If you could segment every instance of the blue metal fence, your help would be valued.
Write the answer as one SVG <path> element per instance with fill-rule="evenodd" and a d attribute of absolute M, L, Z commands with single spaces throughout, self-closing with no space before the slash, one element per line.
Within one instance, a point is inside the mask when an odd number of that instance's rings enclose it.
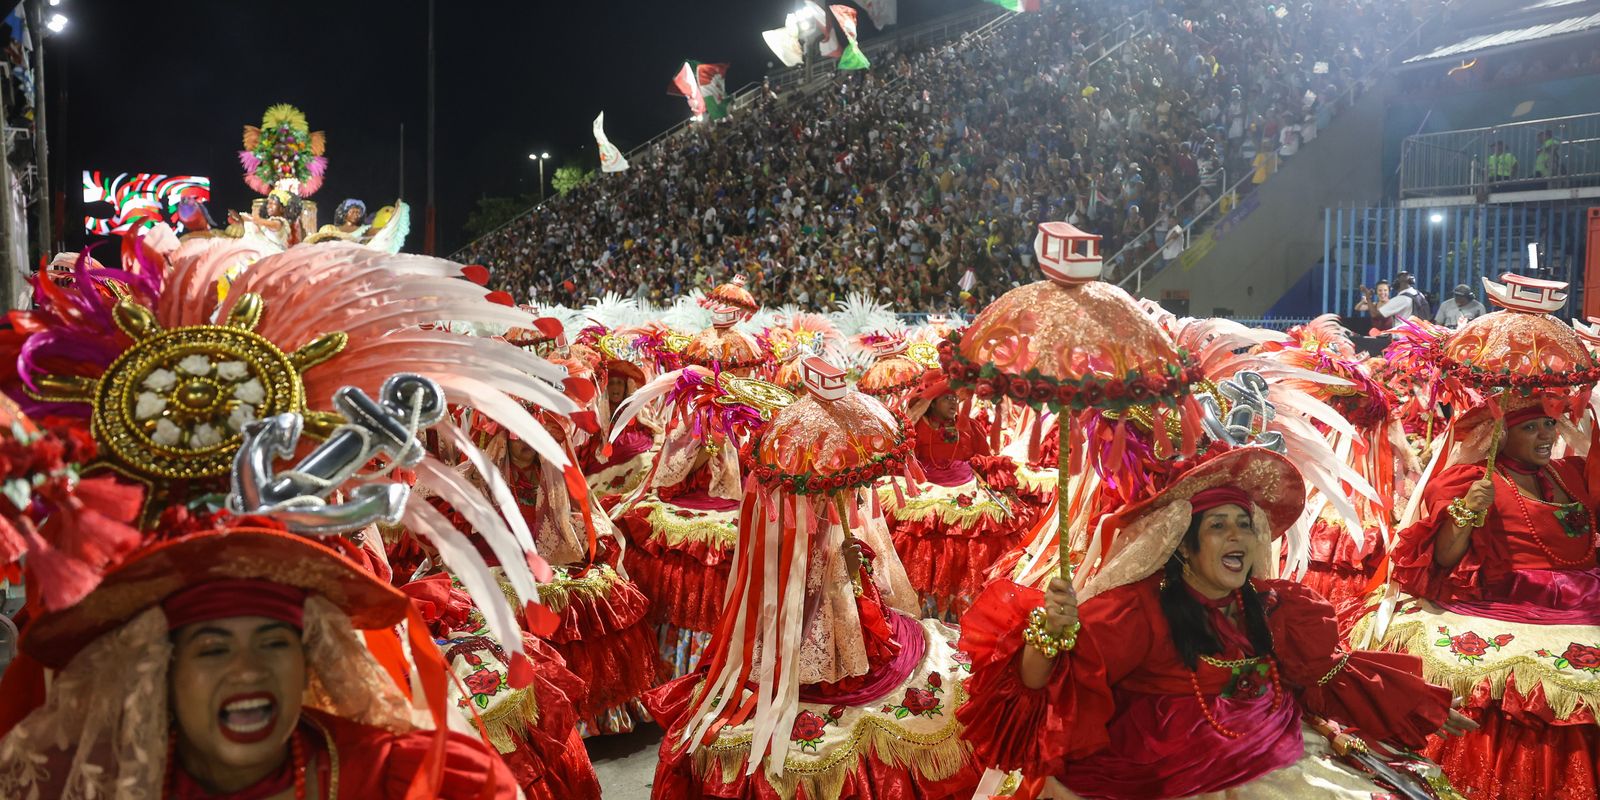
<path fill-rule="evenodd" d="M 1360 287 L 1371 287 L 1379 280 L 1392 280 L 1398 272 L 1409 271 L 1436 307 L 1458 284 L 1467 284 L 1482 301 L 1481 276 L 1497 280 L 1502 273 L 1509 272 L 1568 282 L 1571 286 L 1568 314 L 1581 308 L 1587 203 L 1566 201 L 1558 202 L 1418 208 L 1352 206 L 1325 209 L 1324 254 L 1321 269 L 1323 309 L 1349 315 L 1360 298 Z M 1528 244 L 1539 245 L 1538 271 L 1529 272 Z"/>

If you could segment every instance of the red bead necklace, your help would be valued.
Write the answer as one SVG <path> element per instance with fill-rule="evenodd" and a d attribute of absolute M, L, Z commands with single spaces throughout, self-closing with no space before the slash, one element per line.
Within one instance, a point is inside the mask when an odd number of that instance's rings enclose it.
<path fill-rule="evenodd" d="M 1590 559 L 1582 558 L 1574 560 L 1564 559 L 1556 555 L 1545 543 L 1539 530 L 1533 523 L 1521 490 L 1512 480 L 1497 469 L 1495 474 L 1509 484 L 1518 507 L 1536 546 L 1555 564 L 1566 567 L 1574 567 L 1586 565 Z M 1577 499 L 1563 483 L 1561 489 L 1573 500 Z M 1590 531 L 1594 530 L 1594 522 L 1591 514 L 1591 520 Z"/>
<path fill-rule="evenodd" d="M 1217 720 L 1206 700 L 1198 682 L 1197 670 L 1190 670 L 1191 684 L 1197 701 L 1204 715 L 1211 727 L 1224 736 L 1231 739 L 1240 738 L 1243 734 L 1226 727 Z M 1273 691 L 1271 708 L 1274 712 L 1280 707 L 1282 700 L 1282 690 L 1276 661 L 1271 655 L 1263 656 L 1267 663 Z M 1242 591 L 1235 590 L 1235 600 L 1243 609 Z"/>
<path fill-rule="evenodd" d="M 223 798 L 252 797 L 256 796 L 251 787 L 240 792 L 223 795 L 200 795 L 187 792 L 181 797 L 177 793 L 177 773 L 181 769 L 176 760 L 176 750 L 177 732 L 173 731 L 169 737 L 164 784 L 161 797 L 170 800 L 186 800 L 190 798 L 211 797 Z M 291 765 L 295 800 L 305 800 L 307 796 L 307 781 L 308 761 L 303 733 L 297 728 L 290 736 Z M 275 789 L 270 792 L 274 794 L 280 789 Z"/>

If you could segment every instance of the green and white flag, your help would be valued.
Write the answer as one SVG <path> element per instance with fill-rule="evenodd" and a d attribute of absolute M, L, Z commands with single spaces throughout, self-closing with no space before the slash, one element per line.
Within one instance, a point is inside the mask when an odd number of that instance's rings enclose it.
<path fill-rule="evenodd" d="M 691 112 L 696 115 L 704 115 L 713 121 L 727 116 L 728 100 L 725 83 L 728 64 L 706 64 L 695 61 L 686 61 L 675 76 L 669 93 L 683 96 L 687 99 Z"/>
<path fill-rule="evenodd" d="M 870 62 L 857 44 L 857 24 L 856 9 L 842 5 L 831 5 L 830 9 L 844 35 L 846 43 L 839 57 L 838 69 L 843 70 L 865 69 L 870 67 Z"/>

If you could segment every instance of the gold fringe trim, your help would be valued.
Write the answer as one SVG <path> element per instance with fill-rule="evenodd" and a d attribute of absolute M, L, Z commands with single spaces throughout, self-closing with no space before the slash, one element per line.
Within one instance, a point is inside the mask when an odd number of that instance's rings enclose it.
<path fill-rule="evenodd" d="M 496 704 L 480 714 L 490 742 L 499 753 L 506 754 L 513 752 L 520 742 L 528 741 L 527 731 L 538 724 L 539 716 L 537 700 L 532 686 L 512 691 Z"/>
<path fill-rule="evenodd" d="M 1024 466 L 1018 469 L 1016 475 L 1020 490 L 1027 493 L 1038 494 L 1051 493 L 1055 492 L 1057 471 L 1053 469 L 1036 471 Z"/>
<path fill-rule="evenodd" d="M 663 540 L 669 547 L 677 547 L 686 542 L 695 542 L 721 549 L 732 548 L 737 542 L 737 525 L 703 519 L 688 520 L 674 514 L 665 502 L 652 498 L 654 504 L 647 520 L 651 529 L 650 538 Z"/>
<path fill-rule="evenodd" d="M 972 746 L 959 736 L 960 726 L 954 712 L 967 697 L 960 681 L 951 681 L 953 688 L 948 703 L 948 720 L 944 727 L 930 734 L 915 734 L 896 727 L 883 718 L 870 714 L 864 715 L 855 723 L 847 742 L 838 746 L 824 758 L 814 762 L 787 758 L 782 776 L 775 775 L 767 768 L 769 759 L 763 759 L 762 776 L 782 800 L 793 800 L 803 787 L 805 800 L 838 800 L 850 772 L 860 766 L 863 750 L 887 766 L 912 770 L 919 778 L 932 782 L 945 780 L 964 768 L 972 759 Z M 701 776 L 714 767 L 720 769 L 723 782 L 731 782 L 745 771 L 750 751 L 750 737 L 746 735 L 717 741 L 694 752 L 695 768 Z"/>
<path fill-rule="evenodd" d="M 538 589 L 541 603 L 554 613 L 560 614 L 569 604 L 573 595 L 578 595 L 590 600 L 604 599 L 609 596 L 615 586 L 624 581 L 610 565 L 596 564 L 582 578 L 574 578 L 567 575 L 564 570 L 558 570 L 551 582 L 538 584 Z"/>
<path fill-rule="evenodd" d="M 1450 688 L 1456 696 L 1467 697 L 1482 682 L 1487 682 L 1492 699 L 1503 699 L 1508 679 L 1512 676 L 1525 694 L 1532 685 L 1540 686 L 1557 719 L 1569 719 L 1583 704 L 1600 713 L 1600 679 L 1576 680 L 1560 674 L 1549 665 L 1531 657 L 1521 655 L 1498 661 L 1491 665 L 1477 667 L 1450 663 L 1436 657 L 1430 644 L 1435 637 L 1423 620 L 1393 623 L 1381 645 L 1387 649 L 1397 650 L 1419 656 L 1423 662 L 1423 675 L 1429 682 Z M 1370 616 L 1361 621 L 1351 635 L 1352 641 L 1360 641 L 1369 623 Z"/>
<path fill-rule="evenodd" d="M 919 497 L 909 499 L 905 504 L 892 512 L 895 519 L 905 521 L 920 521 L 935 517 L 945 524 L 966 526 L 975 523 L 982 517 L 994 522 L 1004 518 L 1004 510 L 988 500 L 975 498 L 971 505 L 962 507 L 944 498 Z M 892 488 L 886 495 L 880 489 L 880 498 L 887 501 L 895 497 Z"/>

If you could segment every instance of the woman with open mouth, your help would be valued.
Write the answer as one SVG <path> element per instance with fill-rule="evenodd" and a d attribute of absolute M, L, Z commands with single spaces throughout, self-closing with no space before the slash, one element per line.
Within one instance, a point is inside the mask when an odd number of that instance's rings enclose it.
<path fill-rule="evenodd" d="M 1480 723 L 1480 730 L 1461 738 L 1431 740 L 1423 753 L 1438 762 L 1462 790 L 1487 800 L 1600 797 L 1600 728 L 1594 723 L 1600 696 L 1600 572 L 1596 559 L 1595 491 L 1583 456 L 1559 456 L 1563 430 L 1574 432 L 1567 392 L 1549 392 L 1491 400 L 1459 413 L 1450 433 L 1453 443 L 1431 477 L 1419 487 L 1413 523 L 1399 530 L 1393 557 L 1394 582 L 1403 593 L 1388 617 L 1380 609 L 1361 621 L 1351 635 L 1423 657 L 1427 670 L 1467 700 L 1462 711 Z"/>
<path fill-rule="evenodd" d="M 1044 592 L 1002 581 L 989 585 L 963 621 L 961 647 L 973 658 L 968 701 L 957 714 L 982 763 L 1023 773 L 1021 796 L 1126 799 L 1187 797 L 1225 792 L 1228 798 L 1286 797 L 1369 798 L 1394 792 L 1330 755 L 1330 741 L 1311 727 L 1353 726 L 1368 742 L 1391 741 L 1414 748 L 1436 731 L 1466 729 L 1472 724 L 1451 709 L 1451 693 L 1422 680 L 1419 659 L 1405 655 L 1344 650 L 1330 604 L 1298 583 L 1253 577 L 1275 563 L 1269 546 L 1302 513 L 1307 492 L 1300 474 L 1287 459 L 1265 449 L 1248 447 L 1208 456 L 1153 495 L 1113 513 L 1102 524 L 1109 554 L 1085 566 L 1080 589 L 1057 577 Z M 1437 768 L 1418 760 L 1401 765 L 1410 798 L 1439 777 Z"/>
<path fill-rule="evenodd" d="M 140 548 L 108 574 L 98 588 L 75 606 L 35 618 L 21 642 L 23 654 L 56 671 L 48 688 L 6 685 L 0 719 L 0 796 L 8 798 L 231 798 L 235 800 L 314 800 L 399 798 L 414 789 L 431 798 L 517 798 L 517 784 L 496 753 L 480 740 L 450 731 L 420 729 L 389 665 L 379 663 L 360 632 L 399 644 L 390 631 L 408 616 L 409 599 L 331 548 L 285 531 L 259 527 L 199 533 Z M 425 632 L 413 648 L 420 660 L 433 647 Z M 440 663 L 435 690 L 447 680 Z"/>

